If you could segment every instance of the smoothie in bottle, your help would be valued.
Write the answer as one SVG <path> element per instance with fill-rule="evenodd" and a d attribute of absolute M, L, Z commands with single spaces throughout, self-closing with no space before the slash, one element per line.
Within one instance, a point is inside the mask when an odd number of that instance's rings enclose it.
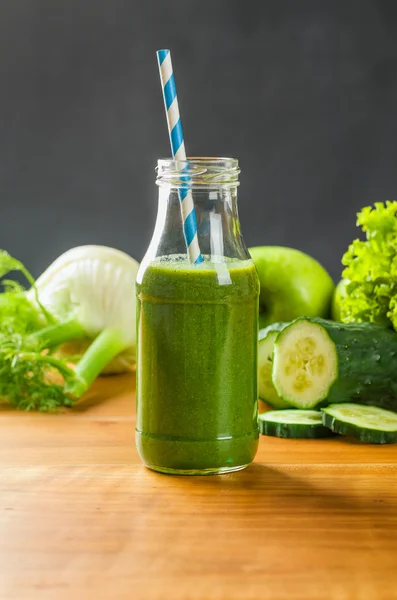
<path fill-rule="evenodd" d="M 259 284 L 255 268 L 242 240 L 237 209 L 238 163 L 236 159 L 194 158 L 183 164 L 171 160 L 158 162 L 159 203 L 157 221 L 153 238 L 139 271 L 137 281 L 137 415 L 136 442 L 141 459 L 150 468 L 167 473 L 184 474 L 200 474 L 223 473 L 244 468 L 254 459 L 258 442 L 257 407 L 257 345 Z M 180 189 L 185 185 L 187 168 L 196 213 L 198 240 L 203 259 L 200 264 L 193 264 L 187 255 L 180 206 Z"/>

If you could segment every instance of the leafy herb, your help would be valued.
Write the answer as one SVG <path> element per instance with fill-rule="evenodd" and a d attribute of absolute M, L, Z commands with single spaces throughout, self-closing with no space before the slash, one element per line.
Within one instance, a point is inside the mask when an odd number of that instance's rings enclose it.
<path fill-rule="evenodd" d="M 369 322 L 381 324 L 397 329 L 397 201 L 386 201 L 386 203 L 375 203 L 374 207 L 365 207 L 357 216 L 357 225 L 361 227 L 366 236 L 365 240 L 354 240 L 343 257 L 342 262 L 345 267 L 342 276 L 349 281 L 346 287 L 346 296 L 340 300 L 342 320 L 346 322 Z"/>
<path fill-rule="evenodd" d="M 42 331 L 44 326 L 51 326 L 55 320 L 41 304 L 38 300 L 34 279 L 21 263 L 4 251 L 0 251 L 0 278 L 11 272 L 18 271 L 24 275 L 34 292 L 35 302 L 30 301 L 23 286 L 14 280 L 1 280 L 3 292 L 0 296 L 0 402 L 7 402 L 16 408 L 24 410 L 53 411 L 62 406 L 71 406 L 74 401 L 65 393 L 64 383 L 68 384 L 75 383 L 77 378 L 73 370 L 68 367 L 66 360 L 53 357 L 49 352 L 44 341 L 36 333 Z"/>
<path fill-rule="evenodd" d="M 0 398 L 9 403 L 16 408 L 27 411 L 34 410 L 45 412 L 53 411 L 63 406 L 71 406 L 74 402 L 65 392 L 64 381 L 69 382 L 75 381 L 76 377 L 74 371 L 68 367 L 65 361 L 46 354 L 44 349 L 35 338 L 18 333 L 12 333 L 7 329 L 5 333 L 0 329 Z"/>

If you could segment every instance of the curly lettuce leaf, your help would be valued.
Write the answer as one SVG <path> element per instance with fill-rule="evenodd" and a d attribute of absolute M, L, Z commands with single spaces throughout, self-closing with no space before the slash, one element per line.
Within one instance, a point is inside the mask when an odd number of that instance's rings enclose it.
<path fill-rule="evenodd" d="M 1 283 L 4 291 L 0 295 L 0 328 L 5 329 L 11 332 L 26 333 L 32 333 L 42 328 L 45 324 L 41 310 L 31 303 L 26 296 L 25 290 L 18 282 L 12 281 L 3 281 Z"/>
<path fill-rule="evenodd" d="M 342 258 L 342 263 L 345 267 L 341 276 L 349 281 L 346 288 L 347 294 L 340 302 L 341 318 L 343 322 L 370 322 L 385 325 L 397 329 L 397 201 L 386 201 L 386 203 L 375 203 L 373 207 L 365 207 L 357 216 L 357 225 L 361 227 L 366 236 L 365 240 L 354 240 Z"/>
<path fill-rule="evenodd" d="M 35 280 L 31 274 L 19 260 L 11 256 L 7 251 L 0 249 L 0 281 L 2 293 L 0 297 L 0 318 L 2 321 L 9 315 L 16 314 L 15 323 L 23 323 L 24 318 L 29 316 L 32 323 L 35 318 L 37 324 L 40 320 L 45 322 L 41 325 L 55 323 L 55 319 L 41 303 L 39 300 Z M 25 290 L 18 281 L 3 278 L 13 272 L 19 272 L 27 281 L 33 292 L 36 303 L 39 310 L 35 309 L 27 297 L 25 297 Z"/>

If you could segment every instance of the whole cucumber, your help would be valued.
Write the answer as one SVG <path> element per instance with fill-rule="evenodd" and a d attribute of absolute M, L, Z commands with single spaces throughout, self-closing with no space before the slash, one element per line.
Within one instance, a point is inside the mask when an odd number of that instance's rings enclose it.
<path fill-rule="evenodd" d="M 353 401 L 383 407 L 397 412 L 397 333 L 381 326 L 367 323 L 357 323 L 343 324 L 316 318 L 307 318 L 303 317 L 295 320 L 278 335 L 274 345 L 274 353 L 272 377 L 277 392 L 283 400 L 298 408 L 312 408 L 336 403 Z"/>

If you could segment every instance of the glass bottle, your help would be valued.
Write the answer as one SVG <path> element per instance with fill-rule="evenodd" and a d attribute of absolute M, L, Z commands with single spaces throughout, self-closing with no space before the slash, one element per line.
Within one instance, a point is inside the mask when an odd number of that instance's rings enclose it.
<path fill-rule="evenodd" d="M 213 474 L 235 471 L 246 467 L 254 458 L 258 443 L 257 404 L 257 347 L 259 283 L 256 271 L 242 238 L 237 207 L 237 194 L 239 167 L 236 158 L 190 158 L 186 161 L 159 160 L 157 170 L 159 197 L 158 211 L 154 234 L 137 276 L 137 411 L 136 444 L 143 463 L 151 469 L 172 474 Z M 196 214 L 198 242 L 204 260 L 200 265 L 189 262 L 183 230 L 179 193 L 180 187 L 186 187 L 187 171 Z"/>

